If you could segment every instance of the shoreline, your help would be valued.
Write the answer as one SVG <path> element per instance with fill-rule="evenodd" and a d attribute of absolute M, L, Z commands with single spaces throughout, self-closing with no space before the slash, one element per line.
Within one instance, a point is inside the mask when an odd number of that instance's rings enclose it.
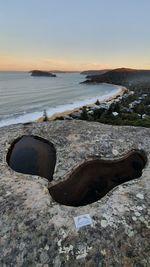
<path fill-rule="evenodd" d="M 128 89 L 127 88 L 123 86 L 115 85 L 117 88 L 118 86 L 118 88 L 117 92 L 116 92 L 108 97 L 104 98 L 103 100 L 99 100 L 100 104 L 103 103 L 109 103 L 107 102 L 111 103 L 114 102 L 115 99 L 124 95 L 125 92 L 128 92 Z M 59 117 L 68 116 L 73 113 L 75 112 L 79 112 L 83 107 L 83 106 L 81 106 L 70 110 L 68 110 L 61 112 L 57 112 L 50 116 L 48 116 L 48 121 L 52 121 Z M 44 121 L 44 117 L 41 117 L 39 118 L 38 119 L 34 121 L 36 122 L 42 122 Z M 94 107 L 95 105 L 95 103 L 91 104 L 85 104 L 84 106 L 89 107 Z"/>

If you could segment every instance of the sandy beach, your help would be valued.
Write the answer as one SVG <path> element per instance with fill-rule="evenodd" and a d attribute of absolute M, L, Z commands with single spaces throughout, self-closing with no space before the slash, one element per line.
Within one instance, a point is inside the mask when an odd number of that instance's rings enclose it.
<path fill-rule="evenodd" d="M 116 85 L 117 88 L 118 86 L 118 88 L 117 92 L 108 97 L 107 97 L 104 99 L 99 101 L 100 103 L 104 103 L 107 102 L 111 103 L 117 98 L 121 96 L 126 92 L 129 90 L 125 87 Z M 71 110 L 67 110 L 63 112 L 59 112 L 54 114 L 53 115 L 48 117 L 48 120 L 51 121 L 57 119 L 55 118 L 66 116 L 78 111 L 84 107 L 82 105 L 81 107 L 75 108 Z M 40 117 L 40 118 L 35 121 L 37 122 L 43 122 L 44 117 Z M 95 103 L 91 104 L 87 104 L 86 106 L 91 107 L 95 106 Z"/>

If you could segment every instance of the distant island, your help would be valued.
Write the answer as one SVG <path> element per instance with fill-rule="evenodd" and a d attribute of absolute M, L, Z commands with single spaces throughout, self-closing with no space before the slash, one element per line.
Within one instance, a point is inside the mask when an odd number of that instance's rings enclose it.
<path fill-rule="evenodd" d="M 31 76 L 38 77 L 56 77 L 56 74 L 54 74 L 48 71 L 34 70 L 33 70 L 28 73 L 31 73 Z"/>

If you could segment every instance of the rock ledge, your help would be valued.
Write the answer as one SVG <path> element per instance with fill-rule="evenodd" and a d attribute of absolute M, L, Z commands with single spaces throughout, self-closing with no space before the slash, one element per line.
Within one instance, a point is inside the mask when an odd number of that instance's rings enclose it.
<path fill-rule="evenodd" d="M 0 208 L 1 212 L 0 223 L 0 266 L 34 266 L 43 267 L 53 266 L 57 267 L 62 266 L 68 267 L 85 266 L 89 267 L 106 266 L 113 266 L 118 267 L 123 266 L 146 267 L 150 266 L 150 248 L 149 244 L 150 236 L 150 211 L 149 207 L 150 199 L 150 165 L 149 161 L 150 157 L 150 129 L 143 128 L 110 126 L 97 123 L 90 123 L 82 121 L 52 121 L 54 122 L 36 123 L 5 127 L 0 129 L 0 188 L 1 192 L 0 197 Z M 48 181 L 41 177 L 17 173 L 10 169 L 6 162 L 6 158 L 7 152 L 11 144 L 15 139 L 25 134 L 30 134 L 39 136 L 48 140 L 54 144 L 57 152 L 57 161 L 54 176 L 54 182 L 65 179 L 67 173 L 71 171 L 74 167 L 88 159 L 99 157 L 109 159 L 118 158 L 133 149 L 142 149 L 146 151 L 148 158 L 148 162 L 143 172 L 142 177 L 118 186 L 111 191 L 102 199 L 92 204 L 81 207 L 70 207 L 58 204 L 51 197 L 48 191 Z M 87 213 L 91 216 L 93 224 L 90 226 L 83 227 L 77 230 L 74 223 L 74 217 Z"/>

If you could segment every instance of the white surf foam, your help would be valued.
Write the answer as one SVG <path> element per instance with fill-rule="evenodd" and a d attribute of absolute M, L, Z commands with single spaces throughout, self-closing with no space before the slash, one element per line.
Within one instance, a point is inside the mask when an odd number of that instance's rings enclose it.
<path fill-rule="evenodd" d="M 111 93 L 101 96 L 97 95 L 97 96 L 91 98 L 87 98 L 84 100 L 75 101 L 75 102 L 69 104 L 61 105 L 51 108 L 47 109 L 47 115 L 50 116 L 54 115 L 55 113 L 59 113 L 81 107 L 85 105 L 87 105 L 95 103 L 98 98 L 100 100 L 98 101 L 103 101 L 111 97 L 117 93 L 120 89 L 120 87 L 116 86 L 116 89 L 112 90 Z M 3 120 L 0 121 L 0 127 L 7 126 L 15 124 L 22 123 L 32 122 L 43 116 L 43 110 L 42 112 L 38 111 L 39 112 L 30 113 L 26 113 L 22 115 L 13 117 Z"/>

